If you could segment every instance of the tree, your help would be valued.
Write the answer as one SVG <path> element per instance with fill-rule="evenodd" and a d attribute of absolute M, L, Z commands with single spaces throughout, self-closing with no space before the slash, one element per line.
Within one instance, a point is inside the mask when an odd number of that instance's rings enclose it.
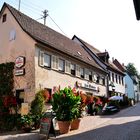
<path fill-rule="evenodd" d="M 137 76 L 138 74 L 138 72 L 133 63 L 128 63 L 126 67 L 126 68 L 128 72 L 131 76 Z"/>

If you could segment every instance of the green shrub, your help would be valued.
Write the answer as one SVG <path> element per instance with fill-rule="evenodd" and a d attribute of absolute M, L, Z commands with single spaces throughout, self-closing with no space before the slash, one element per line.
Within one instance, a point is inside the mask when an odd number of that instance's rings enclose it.
<path fill-rule="evenodd" d="M 52 104 L 53 110 L 56 114 L 56 116 L 57 120 L 62 121 L 70 121 L 74 119 L 79 117 L 81 115 L 79 114 L 80 108 L 81 99 L 79 95 L 76 96 L 73 92 L 71 88 L 65 88 L 62 90 L 58 90 L 60 91 L 55 92 L 52 98 Z"/>
<path fill-rule="evenodd" d="M 31 113 L 34 115 L 39 115 L 43 113 L 44 109 L 44 104 L 45 102 L 43 94 L 43 90 L 41 90 L 37 92 L 35 96 L 35 98 L 31 103 Z"/>

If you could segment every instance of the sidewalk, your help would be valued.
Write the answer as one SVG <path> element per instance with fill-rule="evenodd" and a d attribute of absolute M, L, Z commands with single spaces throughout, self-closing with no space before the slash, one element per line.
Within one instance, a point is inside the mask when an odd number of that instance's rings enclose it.
<path fill-rule="evenodd" d="M 57 136 L 56 139 L 60 139 L 65 137 L 74 135 L 82 133 L 88 131 L 93 130 L 97 128 L 98 128 L 105 123 L 106 123 L 114 118 L 117 118 L 119 115 L 124 114 L 124 113 L 129 111 L 135 107 L 134 105 L 133 107 L 129 107 L 125 109 L 124 109 L 117 113 L 112 115 L 95 116 L 86 116 L 82 118 L 80 124 L 80 128 L 77 130 L 70 131 L 68 134 L 62 134 Z M 50 140 L 54 139 L 53 137 L 51 138 L 50 136 Z"/>
<path fill-rule="evenodd" d="M 104 125 L 102 124 L 106 123 L 114 118 L 115 118 L 120 115 L 133 109 L 136 106 L 132 106 L 134 107 L 131 107 L 124 109 L 117 113 L 113 115 L 94 116 L 86 116 L 82 118 L 80 124 L 80 128 L 77 130 L 70 131 L 68 134 L 65 134 L 57 135 L 55 139 L 52 134 L 52 138 L 51 135 L 49 140 L 56 139 L 60 139 L 65 137 L 70 136 L 77 134 L 78 134 L 91 130 L 93 130 L 100 127 L 100 125 Z M 0 140 L 46 140 L 45 138 L 47 137 L 40 135 L 38 131 L 36 132 L 29 133 L 17 134 L 12 134 L 0 135 Z M 58 129 L 58 126 L 55 128 Z"/>

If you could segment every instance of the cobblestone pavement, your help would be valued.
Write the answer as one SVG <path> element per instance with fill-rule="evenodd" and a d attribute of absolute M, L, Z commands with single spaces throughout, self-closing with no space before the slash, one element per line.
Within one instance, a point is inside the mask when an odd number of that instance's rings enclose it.
<path fill-rule="evenodd" d="M 140 140 L 140 103 L 139 103 L 135 105 L 137 106 L 130 107 L 126 109 L 121 110 L 120 112 L 114 115 L 95 116 L 89 116 L 82 118 L 81 123 L 79 130 L 71 131 L 70 133 L 57 136 L 56 139 L 59 140 Z"/>

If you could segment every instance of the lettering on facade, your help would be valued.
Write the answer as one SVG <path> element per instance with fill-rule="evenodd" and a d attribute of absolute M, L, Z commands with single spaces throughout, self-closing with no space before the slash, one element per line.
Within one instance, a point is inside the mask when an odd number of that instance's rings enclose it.
<path fill-rule="evenodd" d="M 98 91 L 98 87 L 92 84 L 92 83 L 87 82 L 79 83 L 77 80 L 76 83 L 77 87 L 90 89 L 91 90 Z"/>

